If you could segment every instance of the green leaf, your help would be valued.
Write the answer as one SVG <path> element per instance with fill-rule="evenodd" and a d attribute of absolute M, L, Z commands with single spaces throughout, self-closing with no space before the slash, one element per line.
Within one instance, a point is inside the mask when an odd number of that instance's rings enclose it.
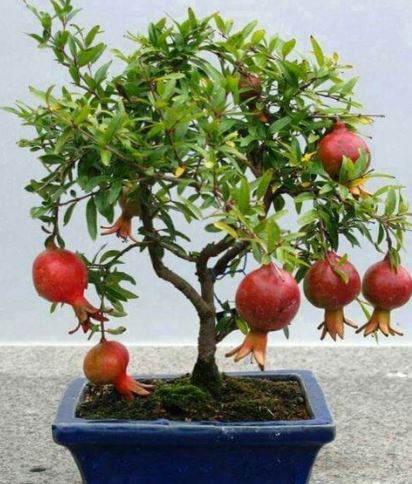
<path fill-rule="evenodd" d="M 63 131 L 62 135 L 58 138 L 56 143 L 55 146 L 55 151 L 54 149 L 55 154 L 59 154 L 62 150 L 63 148 L 73 136 L 74 132 L 73 132 L 72 128 L 68 127 Z"/>
<path fill-rule="evenodd" d="M 296 39 L 291 39 L 283 44 L 282 49 L 282 54 L 283 58 L 286 58 L 289 53 L 293 50 L 296 44 Z"/>
<path fill-rule="evenodd" d="M 368 307 L 367 307 L 366 303 L 365 303 L 359 299 L 357 299 L 358 302 L 367 320 L 369 321 L 371 317 L 371 312 L 370 312 Z"/>
<path fill-rule="evenodd" d="M 101 161 L 104 166 L 109 166 L 112 156 L 112 152 L 106 149 L 101 149 L 100 151 L 100 155 Z"/>
<path fill-rule="evenodd" d="M 279 132 L 291 122 L 291 118 L 288 116 L 281 118 L 271 124 L 270 128 L 270 132 L 273 134 Z"/>
<path fill-rule="evenodd" d="M 280 236 L 280 230 L 278 225 L 272 221 L 268 220 L 266 225 L 267 243 L 267 249 L 270 254 L 275 248 L 276 244 L 279 240 Z"/>
<path fill-rule="evenodd" d="M 309 192 L 305 192 L 301 193 L 294 198 L 295 203 L 302 203 L 305 201 L 313 201 L 314 197 L 314 194 Z"/>
<path fill-rule="evenodd" d="M 124 301 L 126 301 L 130 299 L 137 299 L 138 297 L 137 295 L 130 291 L 117 285 L 114 287 L 112 286 L 106 290 L 110 291 L 109 290 L 116 294 L 118 298 Z"/>
<path fill-rule="evenodd" d="M 319 215 L 317 211 L 315 209 L 311 209 L 300 217 L 299 216 L 298 223 L 301 225 L 307 225 L 319 219 Z"/>
<path fill-rule="evenodd" d="M 114 180 L 110 189 L 108 197 L 108 204 L 112 204 L 116 201 L 117 201 L 122 191 L 122 184 L 121 180 Z"/>
<path fill-rule="evenodd" d="M 78 70 L 76 66 L 75 65 L 71 65 L 68 69 L 71 76 L 73 80 L 76 84 L 79 84 L 80 82 L 80 75 Z"/>
<path fill-rule="evenodd" d="M 257 25 L 258 23 L 258 22 L 254 20 L 250 22 L 242 29 L 241 34 L 244 39 L 245 39 L 250 35 Z"/>
<path fill-rule="evenodd" d="M 218 229 L 227 233 L 235 239 L 239 238 L 238 237 L 238 235 L 235 229 L 224 222 L 223 221 L 219 221 L 212 224 Z"/>
<path fill-rule="evenodd" d="M 360 149 L 359 152 L 359 156 L 355 163 L 355 167 L 354 174 L 355 178 L 359 178 L 360 177 L 365 173 L 367 168 L 368 168 L 369 162 L 369 154 L 364 150 Z"/>
<path fill-rule="evenodd" d="M 108 259 L 114 258 L 114 257 L 118 256 L 118 255 L 120 251 L 116 250 L 109 250 L 102 255 L 100 259 L 100 263 L 102 263 L 106 261 Z"/>
<path fill-rule="evenodd" d="M 219 31 L 224 32 L 225 32 L 225 24 L 223 20 L 219 14 L 214 14 L 213 18 Z"/>
<path fill-rule="evenodd" d="M 109 61 L 98 68 L 94 76 L 94 81 L 95 79 L 96 84 L 99 84 L 106 78 L 108 70 L 112 62 L 113 61 Z"/>
<path fill-rule="evenodd" d="M 342 96 L 344 96 L 352 92 L 353 88 L 358 80 L 358 77 L 355 77 L 343 84 L 344 85 L 340 88 L 340 92 Z"/>
<path fill-rule="evenodd" d="M 64 225 L 67 225 L 69 222 L 72 216 L 74 209 L 76 206 L 76 202 L 72 203 L 74 204 L 69 205 L 69 206 L 64 215 L 63 221 Z"/>
<path fill-rule="evenodd" d="M 122 125 L 125 119 L 125 113 L 121 110 L 119 109 L 114 115 L 111 120 L 105 133 L 104 134 L 103 139 L 105 143 L 109 143 L 113 138 Z"/>
<path fill-rule="evenodd" d="M 257 44 L 264 38 L 265 34 L 265 30 L 263 29 L 259 29 L 254 32 L 251 39 L 252 41 L 252 43 Z"/>
<path fill-rule="evenodd" d="M 313 36 L 310 36 L 310 39 L 315 57 L 319 66 L 322 67 L 324 64 L 324 55 L 322 50 L 320 46 L 316 40 Z"/>
<path fill-rule="evenodd" d="M 273 176 L 273 169 L 268 169 L 262 176 L 259 180 L 256 191 L 256 197 L 259 199 L 263 197 L 265 195 L 270 184 Z"/>
<path fill-rule="evenodd" d="M 241 317 L 236 317 L 236 325 L 241 332 L 245 335 L 247 335 L 249 331 L 249 327 L 246 321 L 240 318 Z"/>
<path fill-rule="evenodd" d="M 30 214 L 32 218 L 39 218 L 46 214 L 49 210 L 49 208 L 47 207 L 42 206 L 40 207 L 32 207 L 30 210 Z"/>
<path fill-rule="evenodd" d="M 91 109 L 89 104 L 85 104 L 80 110 L 74 119 L 75 124 L 78 125 L 85 121 L 88 117 Z"/>
<path fill-rule="evenodd" d="M 242 178 L 239 190 L 237 191 L 236 198 L 238 204 L 239 210 L 240 210 L 242 214 L 244 214 L 249 211 L 250 205 L 250 197 L 249 184 L 246 178 L 244 178 L 246 177 Z"/>
<path fill-rule="evenodd" d="M 340 269 L 336 266 L 333 267 L 333 272 L 335 272 L 342 280 L 345 284 L 347 284 L 349 280 L 349 276 L 346 272 L 341 269 Z"/>
<path fill-rule="evenodd" d="M 97 212 L 94 198 L 92 197 L 91 197 L 88 202 L 86 208 L 86 215 L 87 225 L 90 236 L 93 240 L 95 240 L 97 236 Z"/>
<path fill-rule="evenodd" d="M 106 332 L 112 335 L 120 335 L 124 333 L 127 329 L 123 326 L 120 326 L 116 328 L 105 328 L 105 332 Z"/>
<path fill-rule="evenodd" d="M 385 203 L 385 215 L 387 216 L 392 215 L 396 208 L 397 199 L 395 190 L 392 188 L 390 188 L 387 193 L 387 195 Z"/>
<path fill-rule="evenodd" d="M 348 181 L 353 180 L 357 178 L 356 176 L 355 165 L 351 159 L 343 155 L 343 159 L 341 167 L 339 174 L 339 180 L 342 184 Z"/>
<path fill-rule="evenodd" d="M 93 42 L 96 36 L 99 32 L 100 31 L 100 27 L 99 25 L 95 25 L 88 33 L 85 38 L 85 43 L 86 47 L 89 47 Z"/>
<path fill-rule="evenodd" d="M 91 48 L 82 51 L 78 53 L 77 58 L 77 64 L 81 67 L 96 62 L 103 53 L 106 47 L 104 43 L 100 43 L 95 46 Z"/>

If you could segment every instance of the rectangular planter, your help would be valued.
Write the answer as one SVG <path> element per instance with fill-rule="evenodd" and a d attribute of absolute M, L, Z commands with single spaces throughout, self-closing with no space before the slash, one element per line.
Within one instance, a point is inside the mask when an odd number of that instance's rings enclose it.
<path fill-rule="evenodd" d="M 148 421 L 90 420 L 75 417 L 76 406 L 81 399 L 87 382 L 81 377 L 70 384 L 59 407 L 56 419 L 52 427 L 54 442 L 67 447 L 73 455 L 85 483 L 92 484 L 230 484 L 301 484 L 309 482 L 310 473 L 317 454 L 321 447 L 335 438 L 335 427 L 321 389 L 312 373 L 306 370 L 278 370 L 280 371 L 227 373 L 231 376 L 272 379 L 295 379 L 302 385 L 311 420 L 249 422 L 194 422 L 190 423 L 165 420 Z M 148 375 L 137 379 L 171 379 L 180 375 Z"/>

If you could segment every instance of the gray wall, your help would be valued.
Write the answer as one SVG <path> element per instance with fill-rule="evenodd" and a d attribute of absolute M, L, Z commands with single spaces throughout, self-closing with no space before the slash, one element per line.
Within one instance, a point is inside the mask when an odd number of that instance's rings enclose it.
<path fill-rule="evenodd" d="M 233 17 L 239 26 L 254 18 L 269 32 L 297 38 L 301 50 L 309 50 L 309 35 L 314 34 L 329 52 L 338 51 L 344 61 L 354 64 L 361 78 L 357 91 L 367 113 L 386 113 L 386 119 L 380 120 L 364 133 L 374 137 L 370 142 L 373 155 L 373 164 L 377 171 L 391 170 L 407 188 L 406 194 L 410 195 L 412 172 L 410 155 L 412 86 L 412 4 L 410 0 L 297 0 L 259 1 L 246 0 L 172 1 L 91 0 L 76 2 L 84 8 L 78 20 L 86 25 L 98 23 L 105 29 L 104 39 L 110 46 L 128 49 L 129 43 L 123 37 L 124 31 L 143 31 L 148 22 L 168 13 L 179 18 L 190 5 L 201 15 L 219 10 L 223 16 Z M 71 308 L 65 308 L 50 316 L 47 303 L 36 296 L 31 283 L 31 262 L 42 248 L 43 236 L 37 223 L 29 218 L 28 211 L 36 199 L 22 190 L 28 178 L 40 176 L 40 167 L 34 156 L 16 147 L 15 141 L 27 133 L 11 115 L 1 112 L 0 154 L 2 170 L 0 179 L 2 202 L 0 206 L 2 222 L 0 288 L 0 343 L 83 343 L 84 335 L 67 336 L 67 332 L 74 324 Z M 181 344 L 195 342 L 197 329 L 196 317 L 189 304 L 165 283 L 156 279 L 145 257 L 134 255 L 128 259 L 132 271 L 137 276 L 140 299 L 128 304 L 129 315 L 124 322 L 129 328 L 122 340 L 135 343 Z M 0 47 L 0 105 L 10 105 L 16 99 L 27 99 L 28 84 L 43 88 L 66 80 L 65 73 L 57 67 L 48 51 L 36 49 L 32 41 L 22 33 L 37 29 L 36 23 L 19 0 L 2 0 L 0 4 L 0 29 L 2 36 Z M 320 312 L 304 304 L 291 329 L 291 344 L 315 343 L 319 340 L 315 325 L 321 318 Z M 86 238 L 83 216 L 79 216 L 65 234 L 68 246 L 91 254 L 101 241 L 94 245 Z M 403 339 L 381 342 L 405 344 L 412 341 L 411 306 L 395 312 L 394 320 L 400 323 L 406 334 Z M 366 243 L 364 250 L 351 251 L 350 257 L 362 273 L 378 257 Z M 236 282 L 231 280 L 223 283 L 218 294 L 223 298 L 233 295 Z M 355 305 L 348 310 L 350 317 L 363 321 L 363 316 Z M 404 264 L 412 268 L 412 249 L 403 256 Z M 271 335 L 272 344 L 284 343 L 283 335 L 279 333 Z M 365 344 L 363 338 L 348 336 L 346 343 Z M 190 278 L 190 268 L 179 267 Z M 228 342 L 238 341 L 241 335 L 235 335 Z M 46 6 L 48 2 L 38 0 L 37 5 Z M 197 233 L 194 226 L 189 232 Z"/>

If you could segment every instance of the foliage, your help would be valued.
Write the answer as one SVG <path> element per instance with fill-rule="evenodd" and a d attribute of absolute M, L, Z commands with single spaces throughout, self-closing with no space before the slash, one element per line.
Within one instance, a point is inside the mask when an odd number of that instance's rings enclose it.
<path fill-rule="evenodd" d="M 312 53 L 306 56 L 296 50 L 296 40 L 270 36 L 253 22 L 236 31 L 232 22 L 215 14 L 199 19 L 190 8 L 183 22 L 163 18 L 149 26 L 147 35 L 128 33 L 133 48 L 130 53 L 110 51 L 124 66 L 118 73 L 113 71 L 100 26 L 85 29 L 73 23 L 76 12 L 70 0 L 51 0 L 51 12 L 42 12 L 28 5 L 41 24 L 40 33 L 29 34 L 41 48 L 48 49 L 70 76 L 72 84 L 40 90 L 31 86 L 30 91 L 40 101 L 34 108 L 21 102 L 9 109 L 34 130 L 33 136 L 18 143 L 36 153 L 46 172 L 42 179 L 30 181 L 26 188 L 40 197 L 41 203 L 30 212 L 63 247 L 62 226 L 68 225 L 74 210 L 84 210 L 89 234 L 95 240 L 102 218 L 112 223 L 118 201 L 125 187 L 141 206 L 140 241 L 121 251 L 107 250 L 88 262 L 96 289 L 115 309 L 114 315 L 124 315 L 123 303 L 135 295 L 119 285 L 123 281 L 135 282 L 128 274 L 117 269 L 124 253 L 132 249 L 148 252 L 156 273 L 176 286 L 194 304 L 202 320 L 215 308 L 210 287 L 223 274 L 237 269 L 248 251 L 261 263 L 275 259 L 301 279 L 309 265 L 330 249 L 337 250 L 343 237 L 356 247 L 364 237 L 382 254 L 389 250 L 394 264 L 398 263 L 404 232 L 410 228 L 408 207 L 399 185 L 387 184 L 366 198 L 353 196 L 349 188 L 375 176 L 366 160 L 344 162 L 339 182 L 331 180 L 315 155 L 317 143 L 338 116 L 354 130 L 372 121 L 372 117 L 359 113 L 360 104 L 352 97 L 357 78 L 344 74 L 351 68 L 340 61 L 338 54 L 327 55 L 314 37 L 310 38 Z M 195 264 L 202 289 L 202 294 L 164 264 L 165 252 Z M 177 213 L 215 235 L 215 241 L 201 248 L 176 226 Z M 226 303 L 217 331 L 223 336 L 237 327 L 245 328 Z M 299 227 L 294 231 L 281 226 L 287 199 L 293 200 Z M 259 93 L 244 87 L 251 75 L 260 80 Z"/>

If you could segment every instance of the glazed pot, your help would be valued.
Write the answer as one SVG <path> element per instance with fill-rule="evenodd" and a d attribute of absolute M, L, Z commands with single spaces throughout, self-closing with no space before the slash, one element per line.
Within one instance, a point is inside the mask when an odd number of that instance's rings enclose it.
<path fill-rule="evenodd" d="M 310 418 L 306 420 L 251 422 L 184 422 L 164 420 L 145 421 L 89 420 L 75 417 L 76 408 L 84 393 L 87 383 L 86 379 L 78 379 L 70 384 L 60 405 L 52 430 L 55 442 L 68 448 L 74 457 L 84 483 L 93 484 L 223 484 L 301 484 L 309 482 L 312 466 L 321 447 L 335 438 L 335 426 L 321 389 L 312 373 L 306 370 L 279 370 L 281 371 L 229 373 L 230 376 L 248 378 L 298 381 L 302 388 Z M 136 379 L 173 379 L 181 375 L 144 375 Z"/>

